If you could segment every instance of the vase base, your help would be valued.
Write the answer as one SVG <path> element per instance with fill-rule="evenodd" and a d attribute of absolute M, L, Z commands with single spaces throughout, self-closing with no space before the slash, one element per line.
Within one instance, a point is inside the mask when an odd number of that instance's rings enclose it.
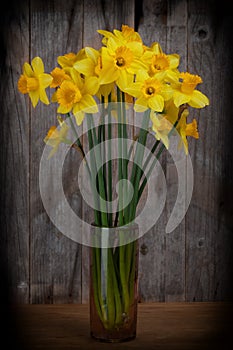
<path fill-rule="evenodd" d="M 99 342 L 112 343 L 118 343 L 131 341 L 135 339 L 136 337 L 136 335 L 128 336 L 130 337 L 120 338 L 104 338 L 98 337 L 94 335 L 91 332 L 91 337 L 95 340 Z"/>

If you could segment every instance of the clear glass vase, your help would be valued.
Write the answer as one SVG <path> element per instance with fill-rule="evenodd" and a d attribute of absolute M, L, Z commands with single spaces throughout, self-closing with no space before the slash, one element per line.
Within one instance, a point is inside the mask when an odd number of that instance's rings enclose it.
<path fill-rule="evenodd" d="M 90 330 L 91 336 L 97 340 L 107 342 L 119 342 L 131 340 L 136 337 L 137 317 L 138 289 L 138 240 L 134 240 L 127 244 L 108 248 L 90 247 Z M 135 237 L 135 230 L 139 230 L 136 225 L 121 227 L 114 230 L 119 230 L 119 234 L 131 236 L 132 232 Z M 107 228 L 96 228 L 100 231 L 101 230 L 106 233 Z"/>

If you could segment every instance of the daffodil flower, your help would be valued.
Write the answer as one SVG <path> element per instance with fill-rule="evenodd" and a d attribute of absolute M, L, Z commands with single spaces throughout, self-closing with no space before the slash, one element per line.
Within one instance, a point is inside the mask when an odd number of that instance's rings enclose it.
<path fill-rule="evenodd" d="M 60 65 L 67 74 L 71 75 L 71 73 L 74 69 L 74 66 L 77 61 L 82 59 L 85 58 L 85 51 L 86 50 L 82 49 L 76 54 L 72 52 L 68 53 L 63 56 L 59 56 L 57 59 L 58 64 Z"/>
<path fill-rule="evenodd" d="M 45 90 L 51 83 L 53 79 L 49 74 L 44 73 L 44 65 L 42 60 L 40 57 L 36 57 L 31 61 L 31 65 L 26 62 L 23 66 L 23 73 L 20 77 L 18 81 L 18 89 L 21 93 L 25 94 L 29 94 L 33 107 L 37 105 L 40 99 L 44 104 L 50 104 L 47 96 Z"/>
<path fill-rule="evenodd" d="M 179 74 L 182 81 L 177 83 L 173 85 L 174 91 L 174 103 L 177 107 L 183 104 L 188 103 L 191 107 L 198 108 L 202 108 L 209 104 L 209 101 L 207 97 L 201 92 L 195 89 L 198 84 L 202 83 L 202 80 L 200 76 L 191 74 L 187 72 L 183 72 Z"/>
<path fill-rule="evenodd" d="M 182 115 L 186 117 L 190 114 L 189 113 L 187 108 L 184 104 L 182 107 L 176 107 L 174 103 L 173 99 L 171 99 L 165 102 L 163 114 L 166 119 L 173 125 L 177 122 L 178 118 Z"/>
<path fill-rule="evenodd" d="M 56 69 L 55 67 L 51 73 L 50 73 L 53 79 L 50 85 L 51 88 L 56 88 L 61 85 L 61 83 L 65 80 L 69 80 L 72 78 L 67 74 L 66 74 L 64 70 L 62 68 L 56 67 Z"/>
<path fill-rule="evenodd" d="M 98 112 L 98 108 L 96 103 L 92 95 L 93 95 L 97 92 L 99 87 L 98 80 L 96 77 L 90 77 L 83 79 L 81 78 L 79 73 L 75 69 L 72 73 L 72 80 L 67 80 L 63 81 L 61 85 L 58 89 L 56 93 L 57 102 L 59 103 L 58 112 L 64 114 L 68 113 L 72 111 L 76 119 L 77 124 L 80 125 L 82 122 L 84 117 L 84 113 L 94 113 Z"/>
<path fill-rule="evenodd" d="M 161 46 L 157 43 L 156 42 L 152 44 L 150 48 L 147 48 L 144 53 L 141 60 L 148 64 L 148 73 L 152 78 L 155 74 L 157 78 L 164 79 L 167 81 L 174 82 L 178 80 L 178 78 L 179 72 L 177 68 L 180 60 L 179 55 L 175 54 L 167 54 L 163 53 Z"/>
<path fill-rule="evenodd" d="M 111 38 L 115 40 L 119 45 L 124 45 L 130 42 L 132 42 L 134 41 L 142 43 L 142 40 L 138 32 L 135 32 L 135 30 L 133 28 L 126 25 L 122 25 L 121 31 L 120 31 L 116 29 L 113 30 L 113 33 L 105 30 L 98 30 L 97 32 L 103 35 L 104 37 L 102 41 L 104 45 L 108 46 L 108 39 Z"/>
<path fill-rule="evenodd" d="M 95 76 L 98 80 L 98 85 L 99 83 L 99 77 L 102 67 L 102 58 L 100 52 L 90 47 L 86 47 L 85 49 L 86 57 L 76 62 L 75 61 L 74 68 L 85 77 L 91 77 Z M 104 97 L 107 103 L 110 92 L 114 96 L 114 85 L 115 84 L 112 83 L 108 84 L 103 84 L 99 86 L 99 90 L 96 94 L 96 95 L 101 101 L 101 96 L 105 96 Z"/>
<path fill-rule="evenodd" d="M 55 126 L 51 126 L 44 140 L 45 143 L 52 147 L 52 149 L 50 153 L 49 154 L 48 158 L 51 158 L 57 151 L 59 147 L 60 143 L 70 144 L 71 146 L 72 142 L 71 141 L 67 139 L 67 135 L 69 128 L 65 121 L 58 117 L 59 124 L 60 128 L 59 128 Z"/>
<path fill-rule="evenodd" d="M 172 96 L 173 92 L 170 86 L 162 81 L 154 77 L 152 79 L 147 72 L 143 71 L 139 71 L 137 75 L 136 81 L 130 85 L 125 90 L 127 93 L 137 98 L 134 107 L 137 112 L 142 112 L 149 108 L 157 112 L 162 112 L 164 108 L 164 101 L 169 100 Z"/>
<path fill-rule="evenodd" d="M 133 41 L 129 42 L 124 45 L 114 38 L 110 37 L 107 43 L 107 47 L 102 47 L 101 53 L 102 61 L 102 68 L 99 74 L 100 84 L 108 84 L 116 81 L 117 86 L 123 91 L 125 91 L 125 88 L 132 82 L 134 78 L 134 74 L 136 74 L 139 69 L 146 69 L 147 67 L 144 62 L 140 59 L 143 53 L 143 46 L 141 42 Z"/>
<path fill-rule="evenodd" d="M 73 66 L 77 71 L 85 76 L 97 76 L 98 78 L 98 72 L 100 64 L 100 52 L 90 47 L 86 47 L 85 50 L 85 56 L 81 59 L 76 60 L 76 61 Z"/>
<path fill-rule="evenodd" d="M 195 138 L 196 139 L 200 138 L 199 137 L 199 134 L 197 128 L 197 123 L 196 119 L 193 119 L 191 123 L 187 123 L 186 120 L 187 120 L 185 115 L 182 115 L 177 126 L 177 129 L 180 135 L 181 139 L 180 145 L 182 142 L 185 150 L 186 155 L 188 152 L 188 145 L 187 136 L 190 136 Z"/>
<path fill-rule="evenodd" d="M 157 140 L 161 140 L 167 149 L 168 149 L 169 145 L 169 133 L 173 127 L 173 126 L 163 115 L 156 113 L 153 111 L 151 111 L 150 118 L 152 122 L 152 129 L 155 133 L 155 137 Z"/>

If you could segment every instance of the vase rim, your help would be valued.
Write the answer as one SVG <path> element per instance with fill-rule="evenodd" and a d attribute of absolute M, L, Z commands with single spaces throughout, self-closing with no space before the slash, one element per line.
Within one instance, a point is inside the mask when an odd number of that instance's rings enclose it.
<path fill-rule="evenodd" d="M 119 226 L 113 227 L 115 226 L 99 226 L 94 223 L 91 223 L 91 225 L 93 228 L 97 228 L 102 230 L 104 231 L 108 231 L 109 229 L 122 230 L 130 230 L 128 229 L 133 230 L 131 229 L 137 230 L 139 226 L 137 226 L 139 225 L 135 222 L 131 223 L 125 225 Z"/>

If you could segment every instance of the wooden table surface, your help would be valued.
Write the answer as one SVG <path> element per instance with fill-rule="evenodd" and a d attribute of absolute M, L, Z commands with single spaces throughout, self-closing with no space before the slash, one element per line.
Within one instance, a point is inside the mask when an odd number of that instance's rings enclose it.
<path fill-rule="evenodd" d="M 75 349 L 125 349 L 161 349 L 165 350 L 218 349 L 233 349 L 230 335 L 233 330 L 232 303 L 215 302 L 215 303 L 206 302 L 196 303 L 147 303 L 138 305 L 138 313 L 137 336 L 135 340 L 123 343 L 111 344 L 97 342 L 90 337 L 89 332 L 89 309 L 88 305 L 78 304 L 54 305 L 25 305 L 13 308 L 11 314 L 18 333 L 17 342 L 17 349 L 21 349 L 19 345 L 22 344 L 22 349 L 28 349 L 32 350 L 37 349 L 64 350 Z"/>

